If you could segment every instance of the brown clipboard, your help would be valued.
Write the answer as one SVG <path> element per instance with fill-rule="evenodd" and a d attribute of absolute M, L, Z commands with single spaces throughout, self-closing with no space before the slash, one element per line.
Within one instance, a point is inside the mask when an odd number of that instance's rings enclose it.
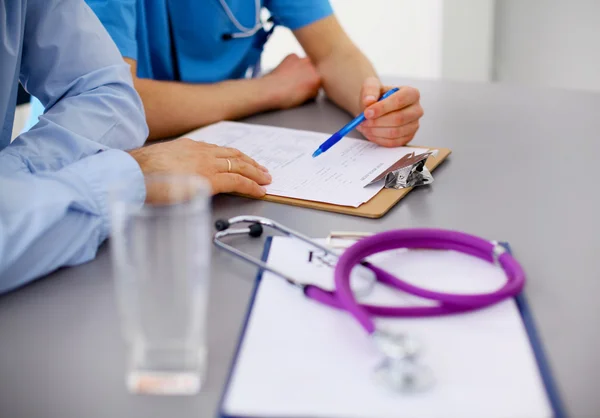
<path fill-rule="evenodd" d="M 383 189 L 370 200 L 357 207 L 344 206 L 306 200 L 270 195 L 263 196 L 260 200 L 319 210 L 375 219 L 382 217 L 413 189 L 412 187 L 401 189 Z M 451 150 L 446 148 L 434 148 L 415 146 L 411 146 L 418 149 L 436 150 L 438 155 L 431 155 L 427 160 L 425 165 L 431 173 L 451 154 Z"/>

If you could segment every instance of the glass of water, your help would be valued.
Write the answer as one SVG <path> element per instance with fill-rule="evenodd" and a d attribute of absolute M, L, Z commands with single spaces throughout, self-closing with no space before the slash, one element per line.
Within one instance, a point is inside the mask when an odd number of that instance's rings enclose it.
<path fill-rule="evenodd" d="M 157 175 L 145 177 L 147 195 L 145 204 L 140 202 L 133 185 L 122 184 L 113 190 L 111 196 L 112 240 L 111 245 L 115 284 L 124 336 L 128 346 L 127 386 L 132 393 L 161 394 L 197 394 L 205 378 L 207 353 L 206 322 L 209 286 L 211 245 L 210 210 L 211 189 L 208 183 L 200 177 L 179 175 Z"/>

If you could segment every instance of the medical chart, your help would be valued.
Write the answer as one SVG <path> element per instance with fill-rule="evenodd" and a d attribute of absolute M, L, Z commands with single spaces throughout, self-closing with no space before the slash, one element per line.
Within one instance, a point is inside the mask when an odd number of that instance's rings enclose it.
<path fill-rule="evenodd" d="M 373 371 L 383 359 L 376 346 L 358 323 L 346 312 L 325 306 L 304 297 L 302 292 L 271 273 L 265 272 L 249 315 L 247 327 L 223 402 L 223 415 L 236 417 L 403 418 L 550 418 L 553 414 L 526 330 L 514 299 L 480 311 L 438 318 L 376 318 L 376 325 L 390 331 L 408 334 L 422 345 L 421 363 L 430 368 L 436 382 L 426 392 L 397 394 L 374 380 Z M 394 250 L 372 256 L 369 261 L 414 284 L 434 290 L 461 293 L 477 293 L 497 290 L 506 280 L 499 267 L 470 256 L 450 251 L 412 250 Z M 302 281 L 333 289 L 333 271 L 305 243 L 285 237 L 275 237 L 271 245 L 267 263 L 291 274 Z M 430 303 L 380 285 L 361 302 L 379 305 L 399 305 Z"/>
<path fill-rule="evenodd" d="M 266 186 L 267 194 L 306 200 L 316 201 L 345 206 L 357 207 L 373 198 L 384 186 L 384 181 L 369 185 L 370 182 L 404 156 L 413 152 L 420 154 L 428 150 L 410 147 L 384 148 L 365 140 L 350 138 L 344 138 L 328 151 L 316 158 L 312 158 L 312 154 L 318 146 L 328 138 L 329 134 L 225 121 L 189 133 L 185 136 L 195 140 L 238 149 L 249 156 L 268 169 L 273 179 L 272 184 Z"/>

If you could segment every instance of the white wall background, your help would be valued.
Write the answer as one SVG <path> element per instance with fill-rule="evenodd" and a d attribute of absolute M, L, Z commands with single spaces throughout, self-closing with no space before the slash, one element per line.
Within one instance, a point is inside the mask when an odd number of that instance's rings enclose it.
<path fill-rule="evenodd" d="M 495 5 L 498 0 L 442 0 L 443 6 L 442 36 L 441 41 L 441 78 L 455 80 L 487 82 L 491 80 L 493 72 L 493 57 L 494 35 Z"/>
<path fill-rule="evenodd" d="M 338 18 L 348 34 L 370 59 L 379 73 L 417 78 L 443 78 L 467 80 L 488 81 L 491 73 L 491 61 L 493 37 L 494 0 L 330 0 Z M 266 47 L 263 64 L 265 68 L 273 68 L 289 53 L 304 54 L 289 29 L 278 28 Z"/>
<path fill-rule="evenodd" d="M 368 56 L 381 74 L 421 78 L 518 83 L 528 85 L 600 91 L 600 0 L 330 0 L 342 24 L 350 36 Z M 290 32 L 280 28 L 265 50 L 265 68 L 273 67 L 289 52 L 301 53 L 301 49 Z"/>
<path fill-rule="evenodd" d="M 600 0 L 498 0 L 496 16 L 495 65 L 495 79 L 499 81 L 532 85 L 592 90 L 600 91 Z"/>
<path fill-rule="evenodd" d="M 442 13 L 441 0 L 330 0 L 338 18 L 348 34 L 353 40 L 367 55 L 379 72 L 417 77 L 436 78 L 440 76 L 441 27 Z M 277 65 L 288 53 L 293 52 L 303 55 L 302 50 L 290 31 L 284 28 L 278 28 L 266 47 L 264 58 L 264 68 L 271 68 Z M 368 1 L 368 8 L 364 7 Z"/>

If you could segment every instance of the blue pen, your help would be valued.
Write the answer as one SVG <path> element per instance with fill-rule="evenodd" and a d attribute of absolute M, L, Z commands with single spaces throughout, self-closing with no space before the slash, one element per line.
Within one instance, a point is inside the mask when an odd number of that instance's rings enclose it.
<path fill-rule="evenodd" d="M 362 113 L 354 119 L 319 146 L 312 156 L 314 158 L 325 152 L 358 126 L 359 125 L 366 120 L 364 113 Z M 399 88 L 393 88 L 385 93 L 378 101 L 384 100 L 399 90 Z"/>

